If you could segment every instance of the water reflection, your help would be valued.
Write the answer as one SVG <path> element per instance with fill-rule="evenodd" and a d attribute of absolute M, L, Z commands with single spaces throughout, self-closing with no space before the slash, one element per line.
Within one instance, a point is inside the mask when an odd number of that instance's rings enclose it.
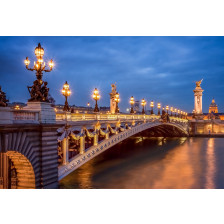
<path fill-rule="evenodd" d="M 214 143 L 214 138 L 210 138 L 208 141 L 207 149 L 206 153 L 207 159 L 207 164 L 206 179 L 206 183 L 205 185 L 207 189 L 213 189 L 215 188 L 215 184 L 214 180 L 216 168 L 215 160 L 215 156 L 214 152 L 215 148 Z"/>
<path fill-rule="evenodd" d="M 60 188 L 96 188 L 135 189 L 154 188 L 158 189 L 163 188 L 167 189 L 172 188 L 176 189 L 205 188 L 223 188 L 224 184 L 222 172 L 217 178 L 218 165 L 216 162 L 217 156 L 220 160 L 219 165 L 224 168 L 224 154 L 222 150 L 217 150 L 217 147 L 223 147 L 224 139 L 192 138 L 141 138 L 137 137 L 121 143 L 105 152 L 87 163 L 65 178 L 60 183 Z"/>

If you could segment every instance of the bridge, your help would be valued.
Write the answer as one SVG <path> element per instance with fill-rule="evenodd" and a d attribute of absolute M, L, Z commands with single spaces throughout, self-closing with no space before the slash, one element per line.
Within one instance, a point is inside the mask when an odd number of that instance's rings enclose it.
<path fill-rule="evenodd" d="M 0 115 L 1 119 L 0 130 L 0 188 L 56 188 L 60 180 L 79 167 L 101 153 L 109 149 L 124 140 L 137 134 L 144 136 L 188 136 L 188 120 L 174 116 L 170 118 L 170 122 L 165 122 L 159 115 L 133 114 L 110 114 L 112 113 L 102 114 L 98 113 L 86 114 L 75 113 L 51 110 L 51 116 L 56 120 L 50 119 L 47 124 L 45 118 L 40 116 L 44 111 L 34 111 L 26 108 L 19 110 L 7 108 L 0 108 Z"/>

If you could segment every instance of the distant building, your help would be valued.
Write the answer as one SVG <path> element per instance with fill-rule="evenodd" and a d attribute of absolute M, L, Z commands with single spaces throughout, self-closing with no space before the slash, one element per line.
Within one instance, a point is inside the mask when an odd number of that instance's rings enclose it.
<path fill-rule="evenodd" d="M 209 107 L 209 113 L 213 113 L 212 112 L 214 113 L 218 113 L 218 107 L 216 103 L 215 102 L 214 98 L 213 98 L 211 103 Z"/>

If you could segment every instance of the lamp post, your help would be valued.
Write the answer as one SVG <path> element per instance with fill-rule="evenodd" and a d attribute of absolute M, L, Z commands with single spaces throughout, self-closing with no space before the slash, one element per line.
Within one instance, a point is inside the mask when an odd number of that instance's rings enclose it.
<path fill-rule="evenodd" d="M 159 102 L 157 105 L 158 111 L 158 115 L 160 115 L 160 111 L 161 105 Z"/>
<path fill-rule="evenodd" d="M 153 112 L 154 102 L 152 100 L 150 103 L 151 110 L 151 114 L 153 114 Z"/>
<path fill-rule="evenodd" d="M 180 117 L 180 110 L 179 109 L 177 110 L 178 114 L 177 116 Z"/>
<path fill-rule="evenodd" d="M 54 64 L 52 59 L 49 61 L 48 66 L 49 64 L 49 69 L 46 69 L 46 67 L 45 63 L 43 59 L 44 53 L 44 47 L 43 49 L 40 43 L 39 43 L 37 47 L 35 49 L 35 54 L 37 59 L 34 63 L 34 66 L 30 68 L 28 67 L 30 63 L 30 61 L 28 57 L 24 60 L 25 65 L 27 70 L 34 71 L 36 71 L 36 76 L 37 80 L 34 82 L 34 86 L 30 87 L 28 87 L 29 93 L 30 91 L 31 99 L 28 101 L 36 101 L 49 102 L 48 97 L 48 93 L 49 89 L 45 86 L 47 86 L 47 82 L 43 83 L 46 85 L 42 86 L 41 85 L 43 84 L 42 75 L 43 77 L 43 72 L 48 72 L 52 71 Z"/>
<path fill-rule="evenodd" d="M 181 114 L 180 117 L 183 118 L 183 111 L 181 111 L 180 114 Z"/>
<path fill-rule="evenodd" d="M 133 114 L 134 112 L 133 106 L 135 102 L 134 99 L 133 95 L 130 99 L 130 103 L 131 107 L 130 113 Z"/>
<path fill-rule="evenodd" d="M 175 118 L 177 116 L 176 113 L 177 113 L 177 109 L 175 108 L 174 110 L 175 114 Z"/>
<path fill-rule="evenodd" d="M 173 107 L 170 108 L 171 114 L 172 117 L 173 115 Z"/>
<path fill-rule="evenodd" d="M 142 108 L 142 114 L 145 114 L 145 110 L 146 100 L 143 98 L 141 102 Z"/>
<path fill-rule="evenodd" d="M 167 104 L 166 109 L 168 115 L 169 112 L 169 106 Z"/>
<path fill-rule="evenodd" d="M 116 92 L 114 100 L 115 100 L 116 104 L 116 106 L 115 113 L 119 113 L 119 109 L 118 104 L 120 101 L 119 93 L 117 92 Z"/>
<path fill-rule="evenodd" d="M 69 95 L 70 97 L 71 92 L 69 88 L 69 83 L 68 85 L 67 80 L 63 86 L 62 93 L 65 97 L 65 104 L 63 110 L 67 112 L 68 110 L 69 112 L 69 107 L 67 99 Z"/>
<path fill-rule="evenodd" d="M 93 93 L 92 98 L 96 101 L 95 105 L 94 112 L 99 112 L 99 110 L 97 102 L 100 98 L 99 92 L 97 88 L 95 88 Z"/>

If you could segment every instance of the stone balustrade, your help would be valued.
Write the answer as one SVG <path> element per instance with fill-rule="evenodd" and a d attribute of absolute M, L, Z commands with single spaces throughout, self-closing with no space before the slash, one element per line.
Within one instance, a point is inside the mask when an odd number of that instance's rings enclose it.
<path fill-rule="evenodd" d="M 66 120 L 66 116 L 67 116 L 67 121 L 75 121 L 102 120 L 102 121 L 105 120 L 105 121 L 109 120 L 153 120 L 161 118 L 159 117 L 161 116 L 156 115 L 152 115 L 132 114 L 117 114 L 105 113 L 101 113 L 93 114 L 95 113 L 90 114 L 84 113 L 74 113 L 66 112 L 68 113 L 62 112 L 56 112 L 56 120 L 57 122 L 64 121 Z M 174 121 L 178 122 L 189 122 L 185 119 L 179 118 L 180 117 L 176 117 L 172 116 L 174 117 L 170 117 L 170 119 L 173 123 Z"/>

